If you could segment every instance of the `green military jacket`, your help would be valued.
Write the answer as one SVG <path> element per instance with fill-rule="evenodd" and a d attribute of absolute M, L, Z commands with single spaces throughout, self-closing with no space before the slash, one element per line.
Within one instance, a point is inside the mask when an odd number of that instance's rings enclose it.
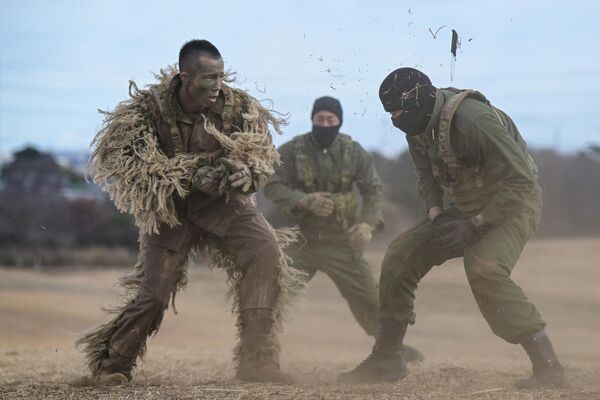
<path fill-rule="evenodd" d="M 275 167 L 275 173 L 270 179 L 265 187 L 265 195 L 279 206 L 292 223 L 299 225 L 304 236 L 316 233 L 321 239 L 328 235 L 332 237 L 346 231 L 352 225 L 357 222 L 365 222 L 379 229 L 383 229 L 382 214 L 383 195 L 380 179 L 374 167 L 371 155 L 347 135 L 340 133 L 329 147 L 323 148 L 314 139 L 310 132 L 296 137 L 279 148 L 282 164 Z M 306 193 L 326 192 L 334 194 L 335 208 L 333 214 L 326 218 L 320 218 L 311 213 L 295 208 L 298 202 Z M 352 191 L 355 183 L 362 198 L 362 209 L 359 217 L 357 211 L 357 195 Z"/>
<path fill-rule="evenodd" d="M 461 91 L 453 88 L 438 89 L 432 117 L 424 133 L 414 137 L 407 136 L 409 148 L 418 178 L 417 187 L 427 210 L 435 206 L 443 206 L 445 193 L 454 205 L 464 212 L 471 214 L 481 213 L 486 222 L 497 224 L 528 209 L 539 213 L 540 205 L 540 190 L 538 184 L 537 168 L 528 152 L 527 145 L 511 118 L 504 112 L 495 108 L 486 101 L 472 97 L 465 98 L 458 107 L 452 120 L 450 139 L 451 150 L 459 161 L 461 166 L 452 168 L 442 159 L 439 136 L 440 115 L 444 105 L 448 99 Z"/>

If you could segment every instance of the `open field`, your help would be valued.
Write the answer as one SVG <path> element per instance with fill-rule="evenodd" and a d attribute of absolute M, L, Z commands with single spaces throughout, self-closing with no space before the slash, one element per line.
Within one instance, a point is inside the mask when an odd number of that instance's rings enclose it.
<path fill-rule="evenodd" d="M 234 342 L 234 329 L 222 272 L 193 268 L 188 289 L 177 297 L 178 316 L 169 311 L 158 335 L 150 340 L 148 354 L 131 384 L 116 388 L 88 386 L 82 378 L 87 374 L 81 355 L 72 347 L 78 332 L 105 320 L 99 306 L 116 302 L 112 286 L 120 270 L 89 270 L 67 267 L 51 271 L 0 269 L 0 399 L 7 399 L 321 399 L 600 399 L 600 264 L 598 260 L 600 239 L 533 241 L 528 246 L 513 275 L 549 322 L 548 331 L 567 369 L 572 383 L 571 388 L 559 391 L 515 391 L 511 386 L 513 380 L 529 373 L 528 359 L 520 348 L 503 342 L 492 334 L 477 309 L 459 262 L 453 261 L 433 270 L 425 279 L 417 293 L 417 324 L 409 330 L 407 342 L 425 352 L 426 362 L 411 368 L 409 377 L 397 384 L 373 385 L 352 387 L 335 385 L 336 374 L 352 367 L 368 354 L 372 342 L 354 322 L 344 302 L 333 285 L 322 275 L 317 275 L 282 336 L 282 368 L 296 375 L 298 383 L 292 386 L 245 384 L 234 380 L 231 352 Z M 369 252 L 369 258 L 375 271 L 383 254 L 379 252 Z"/>

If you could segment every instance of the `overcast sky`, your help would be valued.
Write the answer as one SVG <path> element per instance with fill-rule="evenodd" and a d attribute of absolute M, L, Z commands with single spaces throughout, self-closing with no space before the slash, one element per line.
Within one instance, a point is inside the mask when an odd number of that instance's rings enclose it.
<path fill-rule="evenodd" d="M 227 67 L 238 73 L 238 85 L 260 99 L 272 99 L 274 108 L 291 116 L 284 135 L 276 138 L 277 145 L 310 129 L 310 111 L 315 97 L 330 95 L 339 98 L 345 111 L 343 129 L 366 147 L 392 154 L 406 148 L 403 134 L 392 126 L 377 97 L 380 81 L 392 70 L 401 66 L 417 67 L 429 75 L 435 86 L 479 89 L 496 105 L 511 115 L 531 147 L 553 147 L 571 153 L 591 143 L 600 143 L 600 42 L 600 3 L 591 1 L 363 1 L 234 1 L 20 1 L 4 2 L 0 16 L 0 152 L 5 153 L 32 143 L 44 149 L 86 149 L 102 121 L 96 109 L 110 109 L 127 96 L 127 80 L 134 79 L 140 86 L 153 82 L 153 72 L 176 61 L 179 47 L 191 38 L 207 38 L 222 52 Z M 454 82 L 450 80 L 450 53 L 451 29 L 458 31 L 461 41 Z"/>

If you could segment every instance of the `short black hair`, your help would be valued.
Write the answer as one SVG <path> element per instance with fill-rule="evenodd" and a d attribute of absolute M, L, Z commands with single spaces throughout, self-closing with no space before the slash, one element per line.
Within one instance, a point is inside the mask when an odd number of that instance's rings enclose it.
<path fill-rule="evenodd" d="M 198 56 L 203 53 L 216 58 L 222 58 L 222 57 L 218 49 L 211 43 L 207 40 L 201 40 L 195 39 L 185 43 L 180 50 L 178 63 L 180 71 L 185 71 L 190 72 L 193 67 L 193 62 L 196 58 Z"/>

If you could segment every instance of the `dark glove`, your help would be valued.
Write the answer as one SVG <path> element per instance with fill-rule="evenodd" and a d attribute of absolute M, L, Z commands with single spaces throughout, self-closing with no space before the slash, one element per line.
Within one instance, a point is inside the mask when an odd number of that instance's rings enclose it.
<path fill-rule="evenodd" d="M 447 252 L 452 257 L 458 257 L 464 255 L 464 249 L 470 244 L 476 241 L 480 234 L 471 220 L 467 218 L 457 219 L 443 223 L 439 223 L 434 230 L 434 241 L 443 251 Z M 434 226 L 437 219 L 437 216 L 434 220 Z"/>
<path fill-rule="evenodd" d="M 445 224 L 449 222 L 453 222 L 459 220 L 467 218 L 464 214 L 456 210 L 444 210 L 435 217 L 432 222 L 434 227 L 434 230 L 439 228 Z"/>

